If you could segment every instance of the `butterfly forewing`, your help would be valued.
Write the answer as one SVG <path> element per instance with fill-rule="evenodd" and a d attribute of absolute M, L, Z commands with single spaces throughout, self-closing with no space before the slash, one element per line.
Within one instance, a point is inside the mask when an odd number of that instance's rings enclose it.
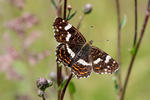
<path fill-rule="evenodd" d="M 100 74 L 111 74 L 116 71 L 117 71 L 119 67 L 117 62 L 111 57 L 106 53 L 98 48 L 93 46 L 92 45 L 91 53 L 92 61 L 93 71 Z"/>
<path fill-rule="evenodd" d="M 86 41 L 82 34 L 73 26 L 70 24 L 65 20 L 59 17 L 55 19 L 53 26 L 55 35 L 54 36 L 58 42 L 62 43 L 73 44 L 84 44 Z"/>

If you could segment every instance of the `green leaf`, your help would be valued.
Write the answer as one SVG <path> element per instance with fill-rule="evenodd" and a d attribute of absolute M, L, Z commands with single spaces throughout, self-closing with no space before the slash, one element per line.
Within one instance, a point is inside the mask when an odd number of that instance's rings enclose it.
<path fill-rule="evenodd" d="M 68 79 L 64 80 L 58 88 L 58 90 L 61 90 L 65 85 L 67 81 L 67 80 Z"/>
<path fill-rule="evenodd" d="M 71 10 L 68 10 L 67 20 L 70 16 Z"/>
<path fill-rule="evenodd" d="M 68 87 L 70 93 L 73 94 L 76 92 L 75 85 L 71 80 Z"/>
<path fill-rule="evenodd" d="M 119 91 L 119 88 L 116 77 L 113 77 L 114 83 L 114 85 L 117 95 Z"/>
<path fill-rule="evenodd" d="M 67 18 L 67 22 L 68 21 L 74 17 L 77 12 L 76 10 L 74 13 Z"/>
<path fill-rule="evenodd" d="M 124 15 L 122 20 L 120 24 L 121 29 L 124 28 L 125 24 L 126 26 L 127 19 L 126 15 Z"/>
<path fill-rule="evenodd" d="M 52 5 L 57 9 L 57 8 L 55 0 L 51 0 Z"/>
<path fill-rule="evenodd" d="M 136 51 L 136 46 L 134 46 L 130 51 L 131 54 L 134 55 L 135 55 Z"/>

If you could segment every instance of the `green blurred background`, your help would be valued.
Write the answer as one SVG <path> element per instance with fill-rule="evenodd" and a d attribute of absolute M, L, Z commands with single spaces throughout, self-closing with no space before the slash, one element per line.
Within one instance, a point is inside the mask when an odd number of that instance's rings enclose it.
<path fill-rule="evenodd" d="M 56 72 L 55 49 L 58 44 L 54 38 L 54 34 L 52 28 L 53 21 L 56 16 L 56 11 L 49 0 L 25 0 L 23 8 L 18 8 L 12 1 L 14 0 L 0 0 L 0 58 L 4 57 L 7 53 L 7 49 L 10 45 L 24 58 L 13 60 L 10 66 L 22 79 L 8 77 L 9 70 L 5 70 L 3 71 L 1 67 L 4 62 L 0 62 L 0 100 L 41 100 L 37 95 L 36 80 L 40 77 L 44 77 L 49 78 L 49 74 L 52 72 Z M 75 27 L 79 21 L 79 17 L 83 14 L 82 10 L 85 4 L 89 3 L 93 5 L 93 12 L 86 16 L 82 23 L 80 30 L 87 40 L 92 40 L 94 41 L 93 45 L 97 46 L 108 53 L 117 60 L 117 21 L 115 0 L 68 0 L 68 4 L 72 5 L 72 11 L 77 11 L 77 14 L 70 21 Z M 150 40 L 150 22 L 149 22 L 145 32 L 146 33 L 143 39 L 142 44 L 133 68 L 125 96 L 125 100 L 150 100 L 150 78 L 149 80 L 150 72 L 150 48 L 149 44 Z M 116 89 L 115 91 L 113 79 L 114 75 L 100 75 L 93 73 L 90 78 L 84 79 L 72 79 L 75 84 L 76 88 L 76 92 L 74 95 L 74 100 L 117 100 Z M 127 20 L 126 24 L 121 31 L 121 64 L 122 80 L 124 81 L 124 77 L 127 71 L 131 55 L 129 51 L 131 48 L 133 43 L 134 29 L 134 0 L 120 0 L 121 12 L 121 17 L 123 20 L 123 16 L 126 16 Z M 25 13 L 30 13 L 36 16 L 38 20 L 38 24 L 30 28 L 26 28 L 25 31 L 24 36 L 20 36 L 14 31 L 5 26 L 5 23 L 19 17 Z M 24 38 L 30 36 L 30 33 L 35 30 L 40 32 L 40 36 L 31 45 L 25 54 L 25 52 L 22 53 L 22 43 Z M 138 33 L 140 32 L 144 19 L 146 6 L 148 0 L 138 0 Z M 34 53 L 37 54 L 47 50 L 48 50 L 48 55 L 34 64 L 30 64 L 26 54 Z M 57 95 L 55 89 L 51 87 L 47 90 L 48 98 L 47 100 L 56 100 Z M 11 41 L 6 40 L 4 35 L 6 32 Z M 69 96 L 68 91 L 65 96 L 65 100 L 69 100 Z M 110 40 L 106 43 L 105 40 Z M 91 26 L 95 26 L 92 29 Z"/>

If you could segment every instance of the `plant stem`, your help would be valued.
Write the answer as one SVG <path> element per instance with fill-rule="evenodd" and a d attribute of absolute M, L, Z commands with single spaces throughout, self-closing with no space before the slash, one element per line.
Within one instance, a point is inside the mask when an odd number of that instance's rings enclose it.
<path fill-rule="evenodd" d="M 62 10 L 61 4 L 61 0 L 58 0 L 57 9 L 57 16 L 60 17 L 61 17 L 61 8 Z"/>
<path fill-rule="evenodd" d="M 66 92 L 66 89 L 68 85 L 72 78 L 73 74 L 71 73 L 69 76 L 69 77 L 66 83 L 65 84 L 65 85 L 61 93 L 61 95 L 60 100 L 63 100 L 65 92 Z"/>
<path fill-rule="evenodd" d="M 56 60 L 57 66 L 57 86 L 59 87 L 61 85 L 62 81 L 62 66 L 61 68 L 57 62 Z M 57 9 L 57 16 L 60 17 L 61 17 L 61 13 L 62 15 L 61 11 L 62 7 L 61 6 L 61 0 L 58 0 Z M 58 100 L 60 100 L 60 98 L 61 90 L 58 90 Z"/>
<path fill-rule="evenodd" d="M 42 100 L 46 100 L 45 95 L 44 97 L 44 93 L 42 96 Z"/>
<path fill-rule="evenodd" d="M 133 47 L 136 45 L 137 38 L 137 34 L 138 26 L 137 28 L 138 24 L 138 18 L 137 5 L 137 0 L 135 0 L 135 6 L 134 4 L 135 8 L 135 32 L 134 36 Z"/>
<path fill-rule="evenodd" d="M 79 22 L 77 26 L 77 29 L 79 29 L 81 25 L 81 23 L 83 20 L 85 16 L 85 13 L 82 17 L 81 15 Z"/>
<path fill-rule="evenodd" d="M 144 22 L 140 35 L 140 37 L 137 43 L 136 50 L 135 54 L 133 55 L 132 56 L 128 69 L 128 71 L 126 75 L 125 82 L 123 88 L 123 90 L 121 96 L 121 100 L 125 99 L 124 98 L 124 97 L 126 90 L 129 79 L 133 65 L 134 62 L 138 51 L 142 40 L 143 38 L 144 33 L 149 19 L 150 13 L 150 0 L 148 2 L 148 4 L 145 17 Z"/>
<path fill-rule="evenodd" d="M 61 84 L 62 82 L 62 67 L 58 65 L 60 64 L 57 63 L 57 82 L 58 88 Z M 61 91 L 62 90 L 58 89 L 58 100 L 60 100 Z"/>
<path fill-rule="evenodd" d="M 67 7 L 67 0 L 64 0 L 64 19 L 66 19 L 66 15 Z"/>
<path fill-rule="evenodd" d="M 57 81 L 58 87 L 61 85 L 62 81 L 62 66 L 61 68 L 57 62 Z M 57 15 L 60 16 L 61 16 L 61 4 L 60 6 L 61 0 L 58 0 L 58 4 L 59 2 L 57 12 L 58 12 Z M 64 19 L 66 19 L 66 14 L 67 4 L 67 0 L 64 0 Z M 61 93 L 61 89 L 58 89 L 58 100 L 61 100 L 61 96 L 62 98 Z"/>
<path fill-rule="evenodd" d="M 117 55 L 118 55 L 118 63 L 119 63 L 119 65 L 121 65 L 121 54 L 120 54 L 120 49 L 121 49 L 120 44 L 121 44 L 121 26 L 120 26 L 120 23 L 121 23 L 121 15 L 120 15 L 120 3 L 119 3 L 119 0 L 116 0 L 116 10 L 117 10 L 117 22 L 118 22 L 118 40 L 117 40 Z M 117 74 L 118 75 L 119 94 L 120 94 L 121 91 L 122 89 L 122 84 L 121 84 L 121 72 L 120 71 L 121 71 L 121 68 L 119 69 Z M 118 96 L 119 96 L 119 95 Z"/>

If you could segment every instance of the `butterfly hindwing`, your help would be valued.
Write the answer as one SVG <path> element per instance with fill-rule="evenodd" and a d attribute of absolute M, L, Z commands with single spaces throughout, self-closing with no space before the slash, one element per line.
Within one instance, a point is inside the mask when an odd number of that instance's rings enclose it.
<path fill-rule="evenodd" d="M 119 67 L 117 62 L 111 57 L 106 53 L 98 48 L 93 46 L 92 45 L 91 53 L 92 61 L 93 71 L 100 74 L 111 74 L 116 71 L 117 71 Z"/>
<path fill-rule="evenodd" d="M 56 61 L 60 63 L 61 62 L 66 66 L 68 66 L 71 62 L 72 57 L 71 56 L 67 50 L 67 48 L 65 44 L 61 44 L 57 46 L 56 51 L 56 57 L 57 57 Z"/>
<path fill-rule="evenodd" d="M 78 78 L 82 78 L 87 77 L 91 74 L 92 68 L 92 63 L 91 59 L 90 50 L 90 46 L 87 45 L 87 47 L 85 45 L 78 54 L 79 55 L 81 56 L 79 57 L 75 56 L 77 57 L 75 58 L 73 63 L 71 67 L 72 69 L 71 70 L 77 77 Z M 88 46 L 89 48 L 87 50 L 87 48 Z M 86 49 L 84 49 L 85 47 Z"/>
<path fill-rule="evenodd" d="M 54 36 L 58 42 L 62 43 L 73 44 L 84 44 L 86 41 L 82 34 L 73 26 L 70 24 L 65 20 L 59 17 L 55 19 L 53 26 L 55 35 Z"/>

